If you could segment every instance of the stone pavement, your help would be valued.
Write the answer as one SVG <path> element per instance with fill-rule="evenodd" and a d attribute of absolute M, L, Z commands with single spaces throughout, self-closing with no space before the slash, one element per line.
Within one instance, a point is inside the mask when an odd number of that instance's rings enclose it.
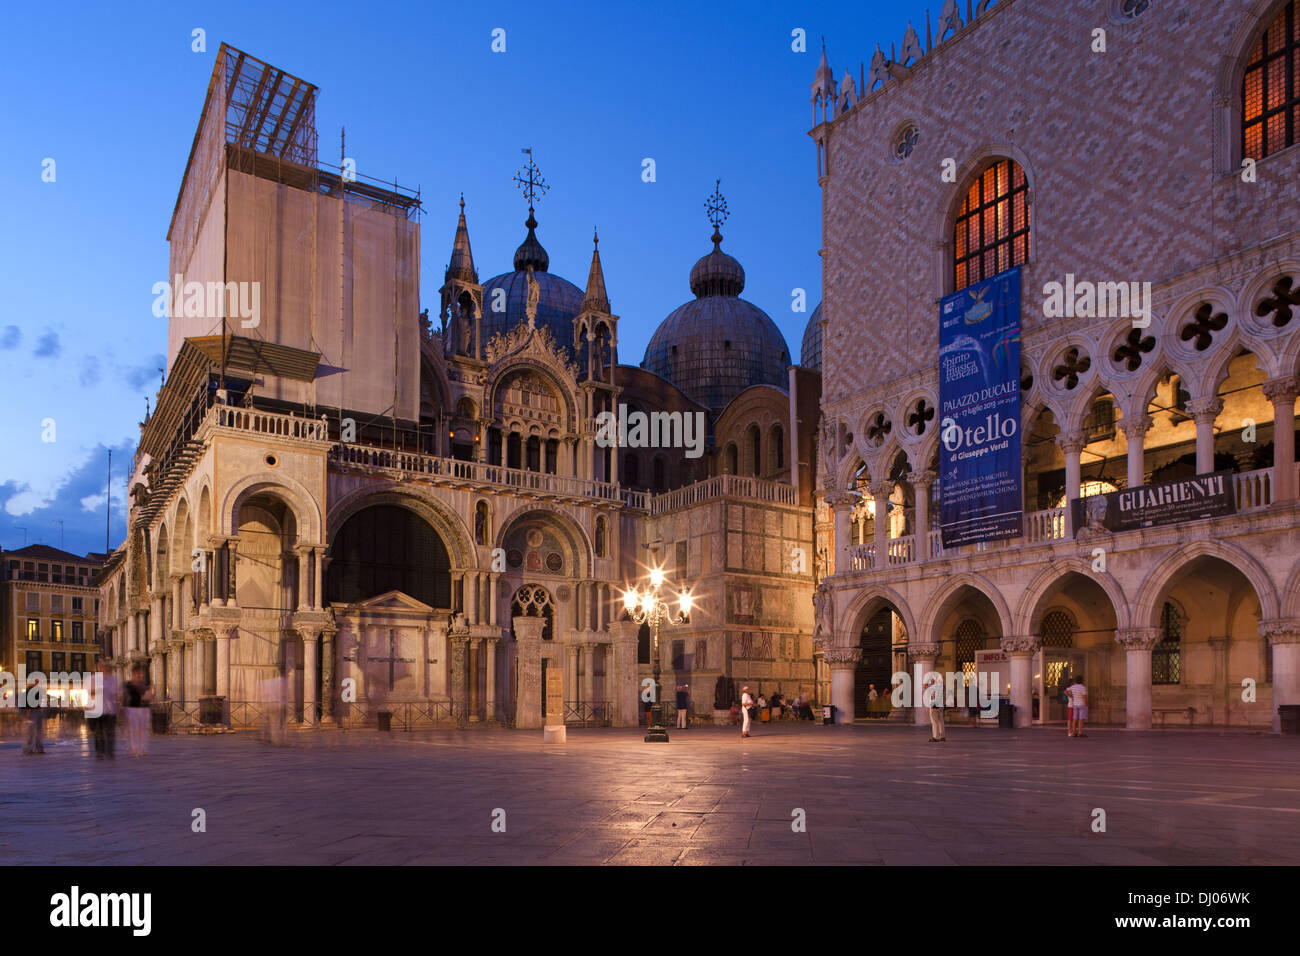
<path fill-rule="evenodd" d="M 895 725 L 832 727 L 804 725 L 765 727 L 747 741 L 728 728 L 675 731 L 670 745 L 646 745 L 635 730 L 571 730 L 565 745 L 543 746 L 540 732 L 497 730 L 380 735 L 370 731 L 291 734 L 289 747 L 272 748 L 247 735 L 152 738 L 149 757 L 96 762 L 87 737 L 52 742 L 45 756 L 22 756 L 15 737 L 0 739 L 0 860 L 6 863 L 83 864 L 1000 864 L 1300 864 L 1300 738 L 1207 732 L 1094 730 L 1084 739 L 1067 739 L 1064 730 L 949 729 L 949 742 L 930 744 L 924 729 Z M 206 810 L 206 833 L 191 831 L 194 808 Z M 1106 833 L 1092 832 L 1093 809 L 1105 810 Z M 506 832 L 491 830 L 496 809 L 505 810 Z M 806 832 L 792 832 L 795 809 L 806 815 Z"/>

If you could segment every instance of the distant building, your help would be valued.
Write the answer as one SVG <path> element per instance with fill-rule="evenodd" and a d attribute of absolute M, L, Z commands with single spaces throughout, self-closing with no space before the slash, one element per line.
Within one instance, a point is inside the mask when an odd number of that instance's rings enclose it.
<path fill-rule="evenodd" d="M 0 591 L 0 669 L 16 674 L 38 672 L 49 674 L 64 672 L 82 673 L 95 670 L 100 655 L 98 618 L 99 606 L 98 575 L 105 559 L 103 554 L 75 555 L 41 543 L 10 551 L 0 551 L 0 564 L 3 568 L 3 587 Z"/>

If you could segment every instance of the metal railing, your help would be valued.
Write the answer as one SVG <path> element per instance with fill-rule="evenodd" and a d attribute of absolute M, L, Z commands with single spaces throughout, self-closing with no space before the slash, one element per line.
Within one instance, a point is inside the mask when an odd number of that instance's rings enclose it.
<path fill-rule="evenodd" d="M 338 705 L 335 717 L 339 725 L 344 729 L 374 728 L 379 726 L 381 712 L 390 714 L 390 729 L 396 731 L 408 731 L 428 729 L 465 728 L 469 723 L 468 709 L 464 703 L 445 701 L 399 701 L 381 705 L 370 703 L 351 703 Z"/>
<path fill-rule="evenodd" d="M 608 701 L 567 701 L 564 705 L 564 721 L 566 725 L 578 724 L 584 727 L 595 726 L 607 727 L 612 725 L 612 703 Z"/>

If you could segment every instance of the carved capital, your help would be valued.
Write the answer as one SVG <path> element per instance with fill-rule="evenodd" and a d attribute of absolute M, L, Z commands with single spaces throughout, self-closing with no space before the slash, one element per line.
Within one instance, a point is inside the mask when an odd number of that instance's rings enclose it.
<path fill-rule="evenodd" d="M 1300 643 L 1300 619 L 1274 619 L 1263 621 L 1259 625 L 1259 633 L 1273 645 Z"/>
<path fill-rule="evenodd" d="M 1196 423 L 1212 423 L 1223 408 L 1223 401 L 1216 396 L 1205 397 L 1187 402 L 1186 409 Z"/>
<path fill-rule="evenodd" d="M 871 495 L 876 498 L 888 498 L 892 493 L 896 483 L 887 480 L 869 483 L 868 489 Z"/>
<path fill-rule="evenodd" d="M 828 491 L 825 497 L 826 502 L 835 512 L 850 510 L 857 504 L 861 497 L 857 492 L 838 490 L 840 491 Z"/>
<path fill-rule="evenodd" d="M 1149 650 L 1159 641 L 1161 633 L 1159 628 L 1151 627 L 1134 627 L 1117 630 L 1115 640 L 1128 651 L 1139 650 Z"/>
<path fill-rule="evenodd" d="M 1153 423 L 1152 417 L 1146 414 L 1129 419 L 1120 420 L 1119 426 L 1130 441 L 1139 440 L 1148 432 Z"/>
<path fill-rule="evenodd" d="M 926 470 L 918 472 L 909 472 L 906 476 L 908 482 L 917 487 L 927 487 L 934 482 L 937 476 L 934 472 Z"/>
<path fill-rule="evenodd" d="M 1268 380 L 1264 383 L 1262 389 L 1264 395 L 1272 404 L 1293 404 L 1300 393 L 1300 377 L 1294 376 L 1287 376 Z"/>
<path fill-rule="evenodd" d="M 938 644 L 909 644 L 907 650 L 908 659 L 913 662 L 922 661 L 932 662 L 939 657 L 942 647 Z"/>
<path fill-rule="evenodd" d="M 1002 651 L 1013 657 L 1029 657 L 1036 653 L 1041 647 L 1041 637 L 1034 635 L 1002 637 L 999 643 Z"/>
<path fill-rule="evenodd" d="M 1087 444 L 1087 439 L 1085 434 L 1082 430 L 1058 434 L 1056 444 L 1064 454 L 1079 454 Z"/>
<path fill-rule="evenodd" d="M 862 653 L 861 648 L 828 647 L 824 652 L 824 659 L 829 666 L 836 667 L 854 667 L 860 661 Z"/>

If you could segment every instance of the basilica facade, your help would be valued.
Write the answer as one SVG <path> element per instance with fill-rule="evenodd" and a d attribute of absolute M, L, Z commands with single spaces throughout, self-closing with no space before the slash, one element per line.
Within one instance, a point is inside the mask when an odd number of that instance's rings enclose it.
<path fill-rule="evenodd" d="M 552 271 L 535 212 L 544 190 L 532 159 L 518 177 L 529 203 L 525 231 L 508 272 L 481 279 L 462 198 L 443 284 L 426 307 L 420 286 L 420 196 L 318 162 L 312 86 L 237 49 L 221 46 L 171 222 L 168 372 L 132 463 L 129 537 L 110 557 L 102 580 L 101 629 L 108 654 L 123 669 L 146 666 L 176 725 L 253 725 L 277 697 L 286 695 L 291 721 L 302 727 L 375 725 L 380 714 L 402 727 L 481 724 L 542 727 L 547 675 L 563 674 L 563 720 L 574 724 L 636 725 L 642 718 L 653 659 L 659 656 L 668 703 L 684 685 L 697 720 L 728 708 L 741 682 L 764 692 L 814 696 L 826 677 L 813 641 L 813 481 L 820 375 L 792 361 L 780 332 L 764 310 L 742 298 L 745 270 L 722 247 L 722 216 L 714 214 L 712 244 L 682 284 L 693 296 L 659 324 L 640 364 L 622 364 L 618 349 L 621 318 L 613 310 L 595 236 L 581 287 Z M 624 612 L 624 590 L 645 584 L 652 567 L 665 571 L 664 598 L 689 590 L 695 604 L 687 622 L 663 627 L 658 644 Z"/>
<path fill-rule="evenodd" d="M 963 5 L 947 0 L 938 17 L 836 80 L 824 51 L 812 88 L 817 169 L 823 200 L 823 428 L 818 459 L 818 525 L 832 540 L 831 573 L 820 582 L 818 629 L 827 635 L 833 698 L 846 718 L 864 715 L 865 687 L 901 670 L 969 672 L 995 660 L 1020 725 L 1062 719 L 1060 687 L 1072 674 L 1086 677 L 1093 719 L 1140 729 L 1155 725 L 1278 729 L 1279 707 L 1300 704 L 1300 503 L 1297 498 L 1295 406 L 1300 379 L 1300 228 L 1290 212 L 1300 205 L 1300 15 L 1295 0 L 1236 0 L 1191 6 L 1124 2 L 1073 4 L 1018 0 Z M 1011 270 L 1020 270 L 1019 429 L 1023 522 L 1016 537 L 946 547 L 939 516 L 943 482 L 939 307 L 944 298 Z M 1226 499 L 1213 515 L 1119 527 L 1106 524 L 1103 496 L 1199 479 L 1222 480 Z M 1104 506 L 1074 510 L 1081 498 Z M 1083 288 L 1108 292 L 1089 302 Z"/>

